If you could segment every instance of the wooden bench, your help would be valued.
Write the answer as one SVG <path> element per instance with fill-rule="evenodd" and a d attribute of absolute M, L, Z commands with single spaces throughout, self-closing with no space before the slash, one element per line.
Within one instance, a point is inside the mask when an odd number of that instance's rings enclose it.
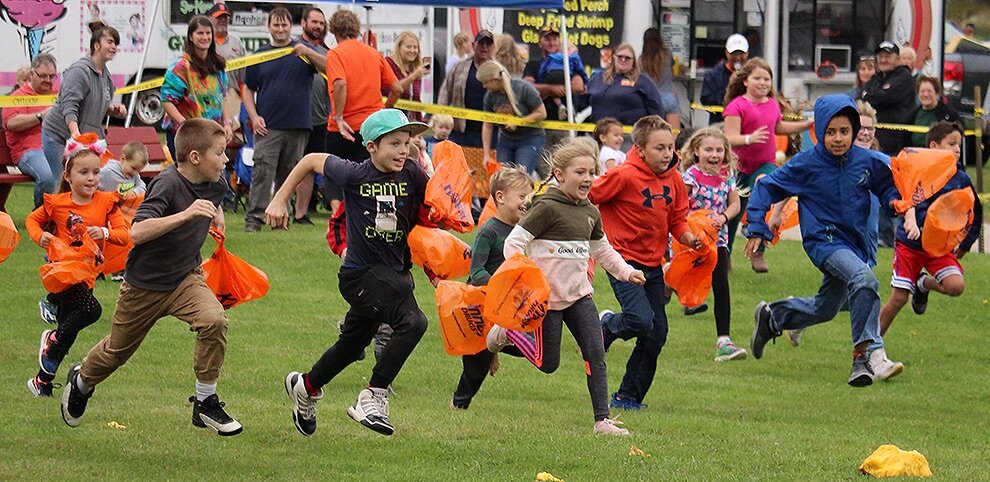
<path fill-rule="evenodd" d="M 141 177 L 147 179 L 155 176 L 162 170 L 162 164 L 167 158 L 156 128 L 148 126 L 140 127 L 111 127 L 107 130 L 106 137 L 108 149 L 118 157 L 123 146 L 132 141 L 136 141 L 145 145 L 149 155 L 149 164 L 141 173 Z M 9 196 L 13 184 L 20 183 L 33 183 L 34 179 L 27 175 L 10 173 L 10 168 L 15 166 L 10 154 L 2 128 L 0 128 L 0 211 L 6 212 L 5 204 Z"/>

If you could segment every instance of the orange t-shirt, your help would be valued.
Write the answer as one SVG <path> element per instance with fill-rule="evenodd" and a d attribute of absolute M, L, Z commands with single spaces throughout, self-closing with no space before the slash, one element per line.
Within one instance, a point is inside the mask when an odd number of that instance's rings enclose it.
<path fill-rule="evenodd" d="M 358 131 L 366 118 L 375 112 L 384 108 L 381 92 L 384 88 L 388 88 L 397 82 L 397 78 L 383 56 L 373 48 L 355 39 L 349 39 L 340 43 L 327 53 L 327 78 L 332 110 L 327 126 L 329 132 L 340 132 L 332 115 L 337 112 L 333 98 L 333 81 L 340 79 L 346 81 L 346 102 L 343 114 L 344 119 L 353 130 Z"/>
<path fill-rule="evenodd" d="M 54 225 L 54 230 L 52 234 L 69 244 L 79 239 L 79 228 L 71 229 L 78 224 L 82 224 L 82 228 L 93 226 L 108 228 L 109 234 L 106 242 L 118 245 L 127 245 L 130 241 L 129 227 L 118 207 L 119 195 L 115 192 L 107 192 L 97 191 L 87 205 L 76 204 L 71 197 L 71 192 L 55 194 L 45 194 L 43 204 L 28 216 L 25 222 L 30 238 L 38 244 L 44 231 L 42 226 L 51 221 Z"/>

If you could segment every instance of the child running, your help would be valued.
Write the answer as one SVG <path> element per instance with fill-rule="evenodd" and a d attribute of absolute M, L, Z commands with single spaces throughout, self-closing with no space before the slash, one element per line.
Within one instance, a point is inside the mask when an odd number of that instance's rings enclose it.
<path fill-rule="evenodd" d="M 62 397 L 61 410 L 63 419 L 71 428 L 80 425 L 89 400 L 95 391 L 95 387 L 127 362 L 159 319 L 170 315 L 186 322 L 197 335 L 194 356 L 195 394 L 192 398 L 192 426 L 211 429 L 223 437 L 242 433 L 242 425 L 227 413 L 216 392 L 217 384 L 226 351 L 227 318 L 222 306 L 205 282 L 200 252 L 211 225 L 223 232 L 225 225 L 223 213 L 219 206 L 228 189 L 224 176 L 226 139 L 224 128 L 212 120 L 192 117 L 181 125 L 175 135 L 176 163 L 166 168 L 149 183 L 146 197 L 136 212 L 131 229 L 134 246 L 127 258 L 125 279 L 121 287 L 109 334 L 92 348 L 80 364 L 70 370 Z"/>
<path fill-rule="evenodd" d="M 347 248 L 338 277 L 340 294 L 350 304 L 337 342 L 326 351 L 307 373 L 291 372 L 284 378 L 284 386 L 293 404 L 292 417 L 297 430 L 306 437 L 316 432 L 316 405 L 323 395 L 322 387 L 359 358 L 383 323 L 391 326 L 393 331 L 374 367 L 368 386 L 360 392 L 354 404 L 346 410 L 352 419 L 380 434 L 392 435 L 395 429 L 389 419 L 388 388 L 427 329 L 427 318 L 418 306 L 415 297 L 407 237 L 419 218 L 423 206 L 427 177 L 417 163 L 409 159 L 410 139 L 426 130 L 427 124 L 409 121 L 400 110 L 384 109 L 369 116 L 362 125 L 360 132 L 372 162 L 354 163 L 333 155 L 314 153 L 303 157 L 273 198 L 266 211 L 266 221 L 273 227 L 285 226 L 288 219 L 286 206 L 295 186 L 311 173 L 321 174 L 343 188 Z"/>
<path fill-rule="evenodd" d="M 59 194 L 44 194 L 42 204 L 26 218 L 25 224 L 31 239 L 46 250 L 55 238 L 70 246 L 81 245 L 85 235 L 100 243 L 107 242 L 119 245 L 127 244 L 130 238 L 118 206 L 118 194 L 97 191 L 100 174 L 100 158 L 105 152 L 105 140 L 86 145 L 71 138 L 66 144 L 63 156 L 65 163 Z M 51 398 L 54 378 L 60 364 L 74 343 L 80 331 L 98 321 L 102 313 L 101 303 L 93 295 L 95 275 L 91 278 L 73 285 L 58 293 L 49 293 L 44 300 L 55 314 L 57 328 L 44 330 L 41 335 L 38 356 L 39 370 L 36 376 L 27 381 L 27 387 L 35 396 Z"/>
<path fill-rule="evenodd" d="M 925 314 L 930 291 L 935 291 L 951 297 L 961 296 L 965 287 L 962 268 L 958 260 L 969 250 L 978 237 L 983 215 L 981 204 L 969 177 L 960 164 L 953 177 L 935 194 L 911 208 L 905 213 L 903 225 L 896 230 L 891 296 L 880 312 L 880 333 L 884 336 L 897 315 L 911 296 L 912 309 L 917 314 Z M 925 252 L 921 242 L 921 236 L 929 208 L 936 199 L 952 191 L 961 189 L 972 190 L 976 200 L 972 208 L 974 215 L 973 226 L 955 251 L 937 257 Z M 962 128 L 954 122 L 942 121 L 932 126 L 927 135 L 928 148 L 952 151 L 958 164 L 963 136 Z M 880 362 L 886 370 L 875 374 L 883 381 L 902 372 L 903 364 L 872 360 L 875 369 Z"/>
<path fill-rule="evenodd" d="M 613 167 L 621 164 L 625 161 L 626 155 L 621 149 L 624 140 L 623 133 L 623 126 L 617 119 L 610 117 L 606 117 L 597 122 L 592 136 L 598 144 L 600 149 L 599 154 L 599 161 L 601 172 L 604 173 Z"/>
<path fill-rule="evenodd" d="M 496 207 L 495 213 L 477 232 L 471 254 L 471 268 L 467 284 L 478 286 L 486 286 L 491 277 L 505 260 L 503 253 L 505 240 L 526 211 L 526 205 L 532 194 L 532 180 L 525 171 L 512 168 L 501 168 L 491 179 L 490 195 Z M 490 371 L 493 376 L 498 364 L 496 355 L 486 349 L 474 355 L 466 355 L 462 357 L 463 368 L 459 383 L 453 396 L 452 407 L 458 409 L 468 409 L 472 399 L 479 390 L 486 376 Z M 513 356 L 523 356 L 515 347 L 507 346 L 502 350 Z"/>
<path fill-rule="evenodd" d="M 776 169 L 776 152 L 775 135 L 795 134 L 810 129 L 811 120 L 795 121 L 783 121 L 780 107 L 773 88 L 772 71 L 766 61 L 760 58 L 753 58 L 733 74 L 727 87 L 724 106 L 725 134 L 739 159 L 736 184 L 741 191 L 750 192 L 757 181 Z M 758 273 L 767 273 L 768 269 L 762 247 L 751 258 L 751 268 Z M 729 239 L 727 247 L 730 253 L 739 223 L 739 215 L 729 223 Z M 749 198 L 741 197 L 741 210 L 745 210 Z M 775 208 L 782 209 L 782 205 Z"/>
<path fill-rule="evenodd" d="M 594 182 L 589 198 L 600 209 L 604 231 L 624 261 L 644 274 L 645 283 L 624 279 L 609 272 L 609 282 L 622 309 L 621 314 L 605 310 L 599 314 L 606 351 L 616 339 L 638 338 L 627 366 L 627 371 L 617 392 L 612 394 L 610 404 L 612 408 L 635 410 L 644 408 L 643 401 L 654 379 L 658 357 L 667 339 L 668 323 L 664 306 L 663 258 L 670 234 L 689 246 L 698 247 L 699 242 L 687 225 L 688 198 L 673 155 L 674 137 L 670 127 L 659 115 L 644 116 L 636 122 L 632 133 L 634 144 L 623 164 L 612 169 Z"/>
<path fill-rule="evenodd" d="M 717 337 L 715 362 L 744 359 L 748 354 L 745 350 L 736 346 L 730 338 L 731 307 L 728 275 L 729 251 L 727 222 L 738 214 L 740 207 L 739 196 L 732 178 L 735 167 L 728 139 L 721 131 L 713 128 L 704 128 L 696 132 L 681 151 L 682 165 L 685 169 L 683 179 L 686 186 L 690 212 L 704 208 L 712 211 L 714 224 L 719 230 L 716 265 L 712 274 L 712 292 L 714 299 L 714 314 Z"/>
<path fill-rule="evenodd" d="M 833 319 L 842 307 L 848 302 L 852 327 L 853 361 L 848 383 L 856 388 L 873 384 L 874 375 L 869 363 L 869 347 L 883 344 L 879 328 L 880 301 L 876 277 L 869 263 L 871 248 L 865 228 L 870 212 L 872 192 L 881 199 L 881 205 L 890 210 L 891 203 L 899 198 L 890 169 L 877 153 L 852 144 L 859 130 L 859 114 L 854 103 L 847 95 L 826 95 L 817 100 L 814 108 L 816 131 L 819 142 L 812 150 L 801 152 L 785 165 L 762 179 L 754 188 L 747 213 L 750 222 L 745 252 L 748 257 L 755 255 L 760 245 L 773 239 L 773 234 L 763 219 L 771 205 L 792 196 L 797 196 L 803 247 L 813 263 L 824 275 L 818 294 L 812 297 L 782 299 L 769 304 L 761 301 L 755 307 L 755 325 L 751 343 L 753 357 L 761 359 L 766 343 L 781 335 L 783 331 L 803 328 Z"/>
<path fill-rule="evenodd" d="M 100 191 L 117 192 L 122 196 L 132 195 L 140 195 L 146 193 L 146 184 L 140 176 L 141 171 L 147 166 L 149 157 L 146 147 L 140 142 L 133 141 L 126 144 L 121 150 L 120 160 L 109 160 L 105 166 L 100 170 Z"/>
<path fill-rule="evenodd" d="M 530 333 L 510 331 L 497 325 L 488 333 L 487 346 L 494 354 L 512 343 L 543 373 L 553 373 L 559 367 L 562 327 L 565 323 L 577 342 L 586 363 L 588 388 L 591 396 L 594 416 L 594 433 L 624 436 L 630 432 L 618 426 L 620 422 L 610 419 L 605 354 L 597 311 L 592 297 L 593 289 L 587 273 L 590 256 L 617 279 L 641 286 L 646 282 L 643 272 L 626 263 L 608 242 L 603 231 L 600 212 L 587 200 L 594 179 L 599 173 L 597 144 L 591 139 L 584 137 L 566 139 L 555 147 L 548 159 L 551 177 L 557 184 L 548 188 L 545 194 L 536 197 L 531 207 L 505 241 L 504 254 L 506 258 L 518 253 L 525 253 L 540 267 L 550 284 L 549 310 L 540 329 Z"/>

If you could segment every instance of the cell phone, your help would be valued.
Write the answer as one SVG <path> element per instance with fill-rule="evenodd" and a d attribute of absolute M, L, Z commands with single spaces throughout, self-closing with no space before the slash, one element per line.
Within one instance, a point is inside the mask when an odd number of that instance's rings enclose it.
<path fill-rule="evenodd" d="M 423 57 L 422 62 L 424 67 L 427 71 L 431 69 L 431 67 L 432 57 Z"/>

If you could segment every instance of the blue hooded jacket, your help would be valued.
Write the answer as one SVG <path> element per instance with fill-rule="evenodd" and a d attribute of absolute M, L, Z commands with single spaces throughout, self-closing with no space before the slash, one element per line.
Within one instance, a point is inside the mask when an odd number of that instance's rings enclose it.
<path fill-rule="evenodd" d="M 871 191 L 881 200 L 881 207 L 891 212 L 890 202 L 900 197 L 893 183 L 891 169 L 884 163 L 882 154 L 853 145 L 843 156 L 833 156 L 825 147 L 825 132 L 833 117 L 840 113 L 847 113 L 852 123 L 851 144 L 860 127 L 858 112 L 853 101 L 847 95 L 838 94 L 820 97 L 814 107 L 815 129 L 819 142 L 812 150 L 801 152 L 783 166 L 755 184 L 747 210 L 748 236 L 772 240 L 773 235 L 764 220 L 770 205 L 797 195 L 803 246 L 812 262 L 820 269 L 831 254 L 841 249 L 850 249 L 867 264 L 876 248 L 875 241 L 870 241 L 868 223 L 871 207 Z"/>

